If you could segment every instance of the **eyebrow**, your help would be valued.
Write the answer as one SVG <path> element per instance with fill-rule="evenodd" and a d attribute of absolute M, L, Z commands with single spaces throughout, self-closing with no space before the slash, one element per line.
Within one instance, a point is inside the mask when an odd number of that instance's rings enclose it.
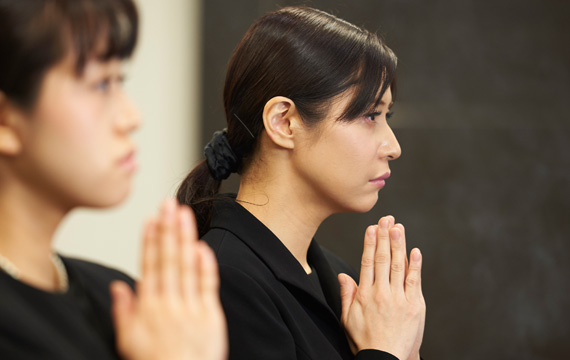
<path fill-rule="evenodd" d="M 394 104 L 394 101 L 391 101 L 389 105 L 388 106 L 389 110 Z M 380 105 L 384 105 L 386 104 L 382 99 L 379 104 Z"/>

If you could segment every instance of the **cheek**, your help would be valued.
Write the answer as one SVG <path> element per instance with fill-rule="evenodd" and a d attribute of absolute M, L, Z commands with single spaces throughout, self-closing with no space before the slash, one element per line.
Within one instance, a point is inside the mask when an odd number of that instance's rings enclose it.
<path fill-rule="evenodd" d="M 370 164 L 376 157 L 377 149 L 377 145 L 373 137 L 367 134 L 363 134 L 360 132 L 351 133 L 347 132 L 341 136 L 337 136 L 331 143 L 328 150 L 331 155 L 329 160 L 337 167 L 339 171 L 357 171 L 352 175 L 357 175 L 357 173 L 361 173 L 369 168 Z"/>
<path fill-rule="evenodd" d="M 342 134 L 342 136 L 332 136 L 326 139 L 322 139 L 319 143 L 307 150 L 308 161 L 304 166 L 310 182 L 314 184 L 319 191 L 324 193 L 327 197 L 331 196 L 336 197 L 341 196 L 354 195 L 353 192 L 359 192 L 367 183 L 375 169 L 373 162 L 375 151 L 370 143 L 357 136 L 347 136 L 347 134 Z"/>
<path fill-rule="evenodd" d="M 61 156 L 72 159 L 82 158 L 84 162 L 88 163 L 96 159 L 98 154 L 103 153 L 108 146 L 108 126 L 94 102 L 76 100 L 57 104 L 51 104 L 47 107 L 44 107 L 43 118 L 44 125 L 42 130 L 46 133 L 43 144 L 45 148 L 45 151 L 56 152 Z"/>
<path fill-rule="evenodd" d="M 57 193 L 73 202 L 81 205 L 98 206 L 98 202 L 102 201 L 101 206 L 115 203 L 123 198 L 130 185 L 130 178 L 119 177 L 114 170 L 113 137 L 112 127 L 108 118 L 94 107 L 84 102 L 79 101 L 75 103 L 53 103 L 41 109 L 41 117 L 33 119 L 38 126 L 34 126 L 34 130 L 30 137 L 28 149 L 31 160 L 29 170 L 45 179 L 46 185 L 51 188 L 53 192 Z"/>

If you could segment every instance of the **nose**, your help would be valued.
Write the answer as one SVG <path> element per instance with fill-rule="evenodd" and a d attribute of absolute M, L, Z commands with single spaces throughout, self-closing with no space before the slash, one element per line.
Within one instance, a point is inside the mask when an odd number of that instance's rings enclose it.
<path fill-rule="evenodd" d="M 389 160 L 395 160 L 401 156 L 401 148 L 399 143 L 392 129 L 387 124 L 387 130 L 386 137 L 382 144 L 383 146 L 382 155 Z"/>
<path fill-rule="evenodd" d="M 118 101 L 118 110 L 116 116 L 116 126 L 118 130 L 122 133 L 129 133 L 134 131 L 140 126 L 141 122 L 140 115 L 137 109 L 132 102 L 121 89 Z"/>

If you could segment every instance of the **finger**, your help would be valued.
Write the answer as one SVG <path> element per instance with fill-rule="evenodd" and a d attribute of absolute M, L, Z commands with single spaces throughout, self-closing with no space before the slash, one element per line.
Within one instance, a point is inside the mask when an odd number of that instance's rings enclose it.
<path fill-rule="evenodd" d="M 115 281 L 111 284 L 110 288 L 112 303 L 112 309 L 113 321 L 117 335 L 118 336 L 124 333 L 124 329 L 128 329 L 128 325 L 131 321 L 134 311 L 134 298 L 135 296 L 131 288 L 123 281 Z"/>
<path fill-rule="evenodd" d="M 377 244 L 375 254 L 375 283 L 377 283 L 384 288 L 389 287 L 390 279 L 391 249 L 389 230 L 389 226 L 392 216 L 387 216 L 380 219 L 377 234 Z"/>
<path fill-rule="evenodd" d="M 179 294 L 179 278 L 178 274 L 179 268 L 179 260 L 177 252 L 178 242 L 178 228 L 177 224 L 178 220 L 178 207 L 174 199 L 166 199 L 163 204 L 158 229 L 159 266 L 160 275 L 159 279 L 160 283 L 160 290 L 166 294 L 173 295 Z"/>
<path fill-rule="evenodd" d="M 143 243 L 141 267 L 141 278 L 139 282 L 137 282 L 137 290 L 139 294 L 146 295 L 152 293 L 156 293 L 158 285 L 158 260 L 157 237 L 158 231 L 157 226 L 157 218 L 151 217 L 146 221 L 143 234 Z"/>
<path fill-rule="evenodd" d="M 186 300 L 190 302 L 195 301 L 198 289 L 197 278 L 198 274 L 197 261 L 198 252 L 197 247 L 198 235 L 196 229 L 196 224 L 194 216 L 189 207 L 185 206 L 181 206 L 179 213 L 180 235 L 181 246 L 180 249 L 180 255 L 181 259 L 180 266 L 181 275 L 180 277 L 182 293 Z"/>
<path fill-rule="evenodd" d="M 403 235 L 398 227 L 393 227 L 389 230 L 389 234 L 391 243 L 391 257 L 390 284 L 393 293 L 399 292 L 403 293 L 404 289 L 405 273 L 405 266 L 406 250 Z"/>
<path fill-rule="evenodd" d="M 393 226 L 399 228 L 404 239 L 404 243 L 406 247 L 406 235 L 405 228 L 402 224 L 398 223 Z M 405 264 L 405 274 L 407 277 L 409 264 L 407 253 L 406 251 Z"/>
<path fill-rule="evenodd" d="M 345 274 L 342 273 L 338 275 L 338 279 L 340 286 L 341 305 L 342 305 L 341 319 L 344 323 L 348 317 L 349 312 L 357 292 L 358 288 L 353 278 Z"/>
<path fill-rule="evenodd" d="M 364 242 L 363 255 L 362 253 L 361 266 L 360 278 L 359 285 L 365 287 L 372 286 L 374 279 L 374 259 L 377 241 L 376 240 L 377 225 L 372 225 L 367 228 L 365 233 Z"/>
<path fill-rule="evenodd" d="M 199 292 L 203 302 L 208 305 L 219 305 L 219 276 L 217 260 L 212 249 L 205 242 L 201 241 L 197 245 L 199 257 L 199 270 L 198 274 L 199 280 Z"/>
<path fill-rule="evenodd" d="M 388 217 L 387 215 L 388 223 L 388 228 L 390 229 L 394 226 L 395 222 L 395 218 L 393 216 L 389 215 Z"/>
<path fill-rule="evenodd" d="M 412 250 L 411 255 L 409 270 L 405 283 L 405 288 L 406 296 L 409 300 L 420 297 L 422 296 L 421 285 L 421 279 L 422 257 L 421 253 L 419 249 L 416 248 Z"/>

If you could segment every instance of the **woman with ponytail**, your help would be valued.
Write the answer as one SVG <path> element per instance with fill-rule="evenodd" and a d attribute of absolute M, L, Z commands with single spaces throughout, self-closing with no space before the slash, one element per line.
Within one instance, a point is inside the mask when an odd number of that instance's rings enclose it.
<path fill-rule="evenodd" d="M 205 149 L 205 158 L 188 176 L 178 190 L 178 202 L 191 206 L 196 214 L 200 236 L 213 248 L 218 258 L 221 281 L 221 298 L 228 322 L 231 360 L 257 359 L 270 360 L 311 359 L 315 360 L 384 359 L 417 360 L 423 336 L 425 305 L 421 289 L 421 255 L 419 249 L 413 249 L 408 262 L 403 226 L 388 215 L 366 230 L 360 275 L 339 258 L 320 246 L 313 237 L 323 220 L 335 213 L 369 211 L 378 200 L 378 193 L 390 175 L 389 162 L 400 157 L 400 147 L 387 121 L 394 101 L 396 57 L 378 36 L 324 12 L 306 7 L 289 7 L 267 14 L 252 25 L 236 48 L 229 62 L 224 89 L 224 101 L 227 129 L 217 132 Z M 221 182 L 234 172 L 241 174 L 239 192 L 234 197 L 218 195 Z"/>
<path fill-rule="evenodd" d="M 0 359 L 66 360 L 89 359 L 178 359 L 223 360 L 226 353 L 225 321 L 219 300 L 217 267 L 214 255 L 207 245 L 199 242 L 192 214 L 188 207 L 178 205 L 174 199 L 165 202 L 158 217 L 152 218 L 145 225 L 141 277 L 136 283 L 127 275 L 101 265 L 60 255 L 53 248 L 53 237 L 59 225 L 70 212 L 79 207 L 106 208 L 121 203 L 129 193 L 136 162 L 132 133 L 139 125 L 139 115 L 122 89 L 123 63 L 134 52 L 138 31 L 138 17 L 135 5 L 131 0 L 0 0 L 0 195 Z"/>

